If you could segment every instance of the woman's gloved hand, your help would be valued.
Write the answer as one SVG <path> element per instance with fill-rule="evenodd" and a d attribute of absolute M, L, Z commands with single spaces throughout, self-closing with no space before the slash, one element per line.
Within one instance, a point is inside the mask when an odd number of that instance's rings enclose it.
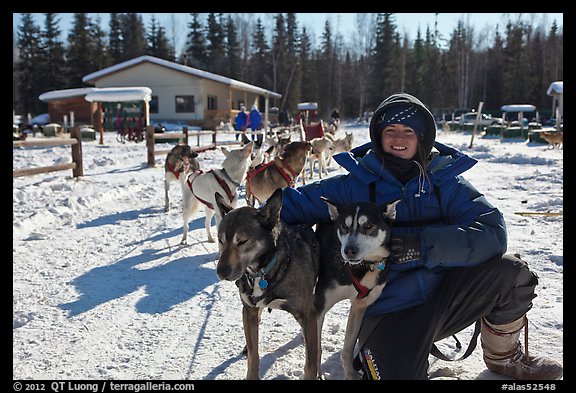
<path fill-rule="evenodd" d="M 421 241 L 419 235 L 405 234 L 398 234 L 392 236 L 391 241 L 391 248 L 393 256 L 393 261 L 400 264 L 415 260 L 420 258 L 421 250 Z"/>

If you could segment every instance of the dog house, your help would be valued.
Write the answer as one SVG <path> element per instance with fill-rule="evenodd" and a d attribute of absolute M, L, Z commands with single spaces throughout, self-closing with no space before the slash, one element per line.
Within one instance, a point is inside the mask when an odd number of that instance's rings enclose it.
<path fill-rule="evenodd" d="M 549 87 L 546 94 L 553 97 L 552 112 L 556 119 L 556 130 L 559 131 L 563 122 L 563 81 L 557 81 L 552 83 Z"/>
<path fill-rule="evenodd" d="M 504 121 L 503 124 L 507 124 L 508 121 L 514 121 L 507 118 L 507 114 L 513 113 L 517 113 L 517 118 L 518 126 L 511 126 L 503 128 L 501 132 L 501 138 L 528 138 L 528 123 L 524 121 L 524 112 L 532 112 L 536 111 L 536 107 L 531 104 L 512 104 L 510 105 L 504 105 L 500 108 L 503 112 L 502 117 Z"/>

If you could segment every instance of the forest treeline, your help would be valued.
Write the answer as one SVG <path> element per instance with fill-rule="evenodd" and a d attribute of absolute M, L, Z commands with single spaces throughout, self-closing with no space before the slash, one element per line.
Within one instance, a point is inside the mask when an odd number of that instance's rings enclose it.
<path fill-rule="evenodd" d="M 45 13 L 41 25 L 36 24 L 33 15 L 24 13 L 13 38 L 13 105 L 16 113 L 46 113 L 46 105 L 37 98 L 46 91 L 83 87 L 82 77 L 92 72 L 146 54 L 183 64 L 259 86 L 283 94 L 273 105 L 294 112 L 298 102 L 317 102 L 325 118 L 336 107 L 344 118 L 353 118 L 375 109 L 382 100 L 394 92 L 404 91 L 419 97 L 437 115 L 461 108 L 476 108 L 482 100 L 485 112 L 500 114 L 499 108 L 504 104 L 531 103 L 544 113 L 551 107 L 551 98 L 545 93 L 551 82 L 563 80 L 563 30 L 556 21 L 537 20 L 527 21 L 519 15 L 502 26 L 496 23 L 490 31 L 478 32 L 461 20 L 448 37 L 441 37 L 434 25 L 418 32 L 415 38 L 400 34 L 393 13 L 358 14 L 355 33 L 346 38 L 335 31 L 327 18 L 319 38 L 300 25 L 294 13 L 272 14 L 273 22 L 267 30 L 262 20 L 246 14 L 190 14 L 185 30 L 163 25 L 153 16 L 146 25 L 139 13 L 111 13 L 106 30 L 99 17 L 92 19 L 87 13 L 75 13 L 69 32 L 61 32 L 59 13 Z M 176 49 L 175 36 L 185 34 L 185 46 Z"/>

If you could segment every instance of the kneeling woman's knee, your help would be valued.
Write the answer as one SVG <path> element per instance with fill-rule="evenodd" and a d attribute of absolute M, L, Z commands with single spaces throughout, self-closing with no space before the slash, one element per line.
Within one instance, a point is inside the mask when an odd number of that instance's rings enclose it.
<path fill-rule="evenodd" d="M 527 262 L 522 259 L 519 254 L 505 254 L 501 259 L 501 263 L 499 264 L 499 268 L 503 274 L 507 275 L 515 284 L 515 287 L 535 287 L 538 283 L 538 277 L 534 272 L 530 270 Z"/>

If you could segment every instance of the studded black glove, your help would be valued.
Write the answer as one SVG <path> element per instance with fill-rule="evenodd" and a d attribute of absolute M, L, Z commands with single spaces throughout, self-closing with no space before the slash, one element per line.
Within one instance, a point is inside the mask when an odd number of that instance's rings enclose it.
<path fill-rule="evenodd" d="M 393 235 L 391 239 L 391 249 L 394 256 L 393 261 L 400 264 L 415 260 L 420 258 L 420 250 L 421 246 L 420 237 L 416 235 L 399 234 L 397 235 Z"/>

